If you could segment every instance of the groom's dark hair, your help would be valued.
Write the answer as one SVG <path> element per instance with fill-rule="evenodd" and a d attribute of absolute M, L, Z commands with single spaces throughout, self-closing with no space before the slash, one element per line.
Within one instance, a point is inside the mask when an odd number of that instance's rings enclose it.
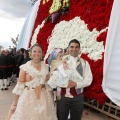
<path fill-rule="evenodd" d="M 79 46 L 80 48 L 80 42 L 76 39 L 71 40 L 69 43 L 69 47 L 71 43 L 77 43 Z"/>

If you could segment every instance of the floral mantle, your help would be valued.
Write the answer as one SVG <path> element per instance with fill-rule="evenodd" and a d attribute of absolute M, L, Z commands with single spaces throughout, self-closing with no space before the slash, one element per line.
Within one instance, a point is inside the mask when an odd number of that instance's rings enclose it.
<path fill-rule="evenodd" d="M 53 1 L 51 0 L 50 0 L 44 4 L 42 4 L 45 0 L 41 0 L 41 4 L 40 4 L 34 26 L 33 33 L 30 44 L 31 45 L 37 42 L 37 43 L 41 44 L 46 55 L 45 57 L 46 59 L 53 49 L 57 47 L 62 48 L 66 48 L 70 40 L 75 38 L 79 40 L 80 40 L 81 46 L 81 57 L 87 60 L 90 64 L 93 76 L 93 80 L 92 85 L 84 89 L 84 95 L 88 98 L 92 100 L 97 100 L 100 104 L 104 104 L 105 100 L 106 100 L 106 96 L 103 91 L 101 86 L 102 82 L 103 74 L 103 65 L 104 51 L 106 39 L 107 32 L 107 28 L 109 23 L 110 14 L 113 2 L 113 0 L 97 0 L 99 1 L 93 0 L 70 0 L 70 4 L 69 11 L 63 15 L 62 14 L 55 25 L 51 21 L 47 22 L 44 20 L 48 17 L 49 13 L 50 7 L 51 6 Z"/>

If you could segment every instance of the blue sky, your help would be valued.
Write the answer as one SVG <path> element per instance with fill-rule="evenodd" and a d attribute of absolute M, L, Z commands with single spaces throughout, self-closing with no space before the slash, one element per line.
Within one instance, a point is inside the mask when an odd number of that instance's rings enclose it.
<path fill-rule="evenodd" d="M 24 23 L 26 17 L 30 7 L 29 0 L 0 0 L 0 45 L 2 45 L 4 47 L 8 47 L 13 45 L 11 41 L 11 38 L 14 38 L 15 39 L 20 32 Z"/>

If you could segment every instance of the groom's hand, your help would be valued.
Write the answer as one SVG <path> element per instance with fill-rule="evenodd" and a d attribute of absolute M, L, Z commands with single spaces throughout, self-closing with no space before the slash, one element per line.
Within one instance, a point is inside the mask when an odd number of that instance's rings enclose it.
<path fill-rule="evenodd" d="M 77 87 L 77 86 L 76 82 L 75 82 L 71 80 L 70 79 L 67 87 L 68 88 L 70 88 Z"/>

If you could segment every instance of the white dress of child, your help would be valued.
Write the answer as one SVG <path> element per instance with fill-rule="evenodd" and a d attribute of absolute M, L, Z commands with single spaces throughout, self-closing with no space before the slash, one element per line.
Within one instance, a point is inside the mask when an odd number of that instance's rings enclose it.
<path fill-rule="evenodd" d="M 65 88 L 69 85 L 68 84 L 69 80 L 73 80 L 75 82 L 84 80 L 83 79 L 83 77 L 78 73 L 76 69 L 74 69 L 70 68 L 70 64 L 68 68 L 69 69 L 65 69 L 64 64 L 63 62 L 60 66 L 59 64 L 59 67 L 51 73 L 51 76 L 47 84 L 52 88 L 60 87 Z"/>

